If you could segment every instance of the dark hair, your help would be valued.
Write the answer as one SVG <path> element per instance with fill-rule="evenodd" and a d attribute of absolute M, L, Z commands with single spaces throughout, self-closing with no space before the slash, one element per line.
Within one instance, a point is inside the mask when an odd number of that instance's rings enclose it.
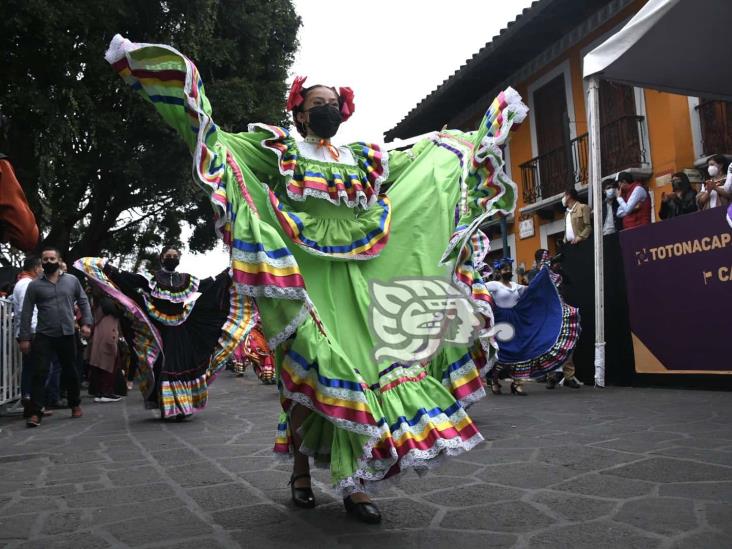
<path fill-rule="evenodd" d="M 303 111 L 303 105 L 308 93 L 317 88 L 325 88 L 333 91 L 338 99 L 339 111 L 343 105 L 343 100 L 334 87 L 318 84 L 301 89 L 301 95 L 303 99 L 303 102 L 293 109 L 292 114 L 293 121 L 298 132 L 303 137 L 307 137 L 307 130 L 304 125 L 297 120 L 296 114 Z"/>
<path fill-rule="evenodd" d="M 56 247 L 51 245 L 47 245 L 42 248 L 41 253 L 41 257 L 44 252 L 49 251 L 54 251 L 56 254 L 59 260 L 62 260 L 62 256 L 60 250 Z"/>
<path fill-rule="evenodd" d="M 38 267 L 41 263 L 41 258 L 38 256 L 30 255 L 25 258 L 23 265 L 23 271 L 30 271 Z"/>
<path fill-rule="evenodd" d="M 707 162 L 713 161 L 720 166 L 720 172 L 725 173 L 729 165 L 729 162 L 725 156 L 720 154 L 716 154 L 707 159 Z"/>
<path fill-rule="evenodd" d="M 548 250 L 541 248 L 536 250 L 534 257 L 537 262 L 543 259 L 545 253 L 548 254 Z"/>
<path fill-rule="evenodd" d="M 688 177 L 686 173 L 682 172 L 677 172 L 672 175 L 672 179 L 676 178 L 680 180 L 679 189 L 684 193 L 688 192 L 691 188 L 691 184 Z"/>
<path fill-rule="evenodd" d="M 174 250 L 178 252 L 180 256 L 181 254 L 181 250 L 179 246 L 171 244 L 170 244 L 163 246 L 159 255 L 162 258 L 165 253 L 170 250 Z"/>
<path fill-rule="evenodd" d="M 630 172 L 620 172 L 618 176 L 618 182 L 623 182 L 632 183 L 634 182 L 634 178 L 631 174 Z"/>
<path fill-rule="evenodd" d="M 569 195 L 569 197 L 576 201 L 579 201 L 579 197 L 578 193 L 576 189 L 572 187 L 569 187 L 565 192 L 565 194 Z"/>
<path fill-rule="evenodd" d="M 604 188 L 611 187 L 616 189 L 619 187 L 618 182 L 612 179 L 608 179 L 604 181 L 603 186 Z"/>

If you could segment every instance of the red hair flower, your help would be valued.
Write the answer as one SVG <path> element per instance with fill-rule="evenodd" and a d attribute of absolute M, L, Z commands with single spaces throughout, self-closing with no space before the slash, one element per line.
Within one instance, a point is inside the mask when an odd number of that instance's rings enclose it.
<path fill-rule="evenodd" d="M 354 93 L 350 87 L 339 87 L 339 96 L 341 100 L 341 106 L 340 110 L 343 123 L 354 113 L 355 109 L 355 105 L 353 100 L 354 96 Z"/>
<path fill-rule="evenodd" d="M 290 89 L 288 97 L 286 106 L 288 111 L 292 111 L 296 109 L 299 105 L 303 103 L 304 99 L 302 95 L 302 91 L 303 85 L 307 78 L 302 76 L 296 76 Z"/>

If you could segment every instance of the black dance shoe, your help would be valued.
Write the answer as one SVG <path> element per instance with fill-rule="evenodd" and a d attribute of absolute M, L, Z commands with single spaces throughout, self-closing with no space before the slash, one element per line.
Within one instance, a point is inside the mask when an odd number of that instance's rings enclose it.
<path fill-rule="evenodd" d="M 372 502 L 354 502 L 350 496 L 344 498 L 344 506 L 348 514 L 352 515 L 359 521 L 370 524 L 377 524 L 381 522 L 381 514 L 377 506 Z"/>
<path fill-rule="evenodd" d="M 294 482 L 301 478 L 310 478 L 310 473 L 302 473 L 296 475 L 292 474 L 289 484 L 291 488 L 291 495 L 293 503 L 297 506 L 303 508 L 315 508 L 315 501 L 314 494 L 311 487 L 295 487 Z"/>

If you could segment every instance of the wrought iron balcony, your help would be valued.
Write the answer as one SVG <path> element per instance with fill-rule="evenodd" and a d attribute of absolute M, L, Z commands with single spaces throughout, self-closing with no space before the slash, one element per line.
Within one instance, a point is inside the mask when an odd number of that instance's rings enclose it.
<path fill-rule="evenodd" d="M 732 154 L 732 103 L 721 101 L 702 101 L 696 108 L 699 117 L 701 129 L 703 155 L 707 156 L 715 154 Z"/>
<path fill-rule="evenodd" d="M 570 164 L 566 147 L 560 147 L 520 165 L 525 205 L 532 204 L 544 199 L 561 194 L 569 187 L 576 184 L 587 184 L 589 163 L 588 134 L 583 134 L 570 141 L 571 157 Z M 602 177 L 626 169 L 644 167 L 648 161 L 648 153 L 645 148 L 645 133 L 644 116 L 624 116 L 602 127 L 601 132 Z"/>

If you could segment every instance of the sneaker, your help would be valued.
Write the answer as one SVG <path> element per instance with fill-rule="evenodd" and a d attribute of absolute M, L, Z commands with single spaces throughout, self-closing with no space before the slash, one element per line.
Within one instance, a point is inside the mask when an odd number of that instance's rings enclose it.
<path fill-rule="evenodd" d="M 565 379 L 563 385 L 563 386 L 575 389 L 580 389 L 581 385 L 575 377 L 571 377 L 573 378 Z"/>
<path fill-rule="evenodd" d="M 71 408 L 71 418 L 80 418 L 84 415 L 80 406 L 76 406 Z"/>
<path fill-rule="evenodd" d="M 39 415 L 34 414 L 32 415 L 26 419 L 26 423 L 27 427 L 31 428 L 40 426 L 41 422 L 41 416 Z"/>
<path fill-rule="evenodd" d="M 104 403 L 117 402 L 121 400 L 122 398 L 121 396 L 113 395 L 105 395 L 94 399 L 96 403 L 97 402 Z"/>

